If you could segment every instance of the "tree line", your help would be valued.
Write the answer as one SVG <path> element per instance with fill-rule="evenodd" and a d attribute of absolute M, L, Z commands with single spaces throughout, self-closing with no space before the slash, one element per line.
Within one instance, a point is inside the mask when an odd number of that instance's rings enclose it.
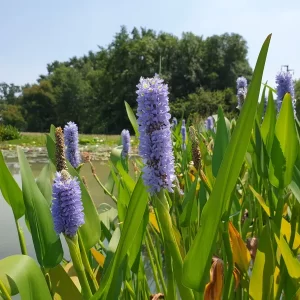
<path fill-rule="evenodd" d="M 47 74 L 40 75 L 36 83 L 20 87 L 13 84 L 1 83 L 0 88 L 1 118 L 3 123 L 13 125 L 22 130 L 44 132 L 48 130 L 51 124 L 61 126 L 71 120 L 78 124 L 81 132 L 86 133 L 94 133 L 119 134 L 123 128 L 130 128 L 123 101 L 128 101 L 131 107 L 136 108 L 136 86 L 141 76 L 150 78 L 157 72 L 169 86 L 171 111 L 172 115 L 178 118 L 186 118 L 195 114 L 203 118 L 217 111 L 218 105 L 222 105 L 225 112 L 232 115 L 236 114 L 236 78 L 241 75 L 251 80 L 252 70 L 247 59 L 247 43 L 241 35 L 234 33 L 229 34 L 215 35 L 205 38 L 189 32 L 185 33 L 179 38 L 171 34 L 163 32 L 157 33 L 151 29 L 135 28 L 130 32 L 123 26 L 107 47 L 98 46 L 98 51 L 89 53 L 81 57 L 73 57 L 64 62 L 55 61 L 47 65 Z"/>

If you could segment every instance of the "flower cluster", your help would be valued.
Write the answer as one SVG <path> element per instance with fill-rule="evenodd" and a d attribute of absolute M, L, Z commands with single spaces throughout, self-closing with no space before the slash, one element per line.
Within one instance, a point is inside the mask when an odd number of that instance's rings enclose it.
<path fill-rule="evenodd" d="M 67 146 L 66 152 L 66 156 L 70 163 L 74 168 L 76 168 L 80 165 L 81 161 L 80 153 L 79 150 L 78 129 L 77 125 L 73 122 L 68 122 L 66 126 L 64 128 L 64 137 L 66 148 Z"/>
<path fill-rule="evenodd" d="M 185 149 L 186 149 L 186 128 L 185 121 L 183 118 L 182 123 L 181 129 L 182 141 L 182 148 Z"/>
<path fill-rule="evenodd" d="M 121 133 L 123 149 L 122 151 L 122 155 L 124 158 L 127 157 L 130 151 L 130 134 L 128 130 L 124 129 L 124 131 L 123 129 Z"/>
<path fill-rule="evenodd" d="M 176 118 L 177 117 L 173 117 L 171 126 L 173 130 L 175 129 L 178 123 L 178 122 Z"/>
<path fill-rule="evenodd" d="M 247 79 L 245 77 L 241 76 L 237 78 L 237 94 L 238 104 L 237 108 L 240 109 L 241 109 L 244 103 L 247 93 Z"/>
<path fill-rule="evenodd" d="M 159 191 L 164 188 L 172 192 L 173 182 L 175 178 L 174 171 L 174 157 L 172 149 L 170 123 L 169 121 L 171 117 L 169 110 L 168 87 L 156 74 L 154 78 L 141 78 L 138 87 L 137 93 L 138 95 L 137 99 L 138 105 L 137 111 L 140 139 L 139 151 L 144 161 L 145 165 L 143 172 L 143 178 L 144 182 L 149 188 L 149 192 L 152 194 Z"/>
<path fill-rule="evenodd" d="M 205 126 L 207 131 L 212 130 L 213 130 L 214 126 L 214 120 L 212 116 L 210 116 L 206 119 L 205 124 Z"/>
<path fill-rule="evenodd" d="M 293 101 L 294 110 L 295 112 L 295 104 L 296 106 L 295 99 L 294 85 L 293 81 L 291 72 L 286 72 L 280 71 L 276 76 L 275 83 L 276 81 L 277 101 L 277 112 L 279 112 L 282 104 L 283 99 L 286 93 L 290 93 L 291 97 Z"/>
<path fill-rule="evenodd" d="M 53 185 L 53 190 L 52 197 L 53 195 L 52 208 L 52 215 L 54 223 L 54 227 L 57 234 L 63 233 L 68 236 L 72 237 L 76 234 L 79 227 L 84 224 L 84 218 L 83 207 L 81 199 L 81 192 L 79 183 L 77 178 L 72 178 L 66 170 L 61 171 L 63 172 L 56 172 L 56 173 Z"/>

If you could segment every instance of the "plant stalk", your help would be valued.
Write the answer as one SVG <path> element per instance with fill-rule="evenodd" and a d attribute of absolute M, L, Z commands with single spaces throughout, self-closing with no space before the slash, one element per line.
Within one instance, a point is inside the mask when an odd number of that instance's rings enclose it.
<path fill-rule="evenodd" d="M 86 275 L 80 252 L 78 240 L 78 236 L 76 235 L 72 237 L 65 236 L 70 252 L 74 268 L 75 268 L 79 281 L 81 285 L 83 297 L 87 300 L 91 298 L 92 297 L 92 293 Z"/>

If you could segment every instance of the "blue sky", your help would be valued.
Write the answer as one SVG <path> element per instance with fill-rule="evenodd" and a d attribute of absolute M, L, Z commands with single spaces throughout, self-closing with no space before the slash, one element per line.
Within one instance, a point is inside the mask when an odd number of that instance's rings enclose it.
<path fill-rule="evenodd" d="M 8 1 L 2 0 L 1 5 L 0 30 L 1 43 L 0 50 L 0 81 L 22 85 L 35 82 L 39 74 L 46 74 L 46 64 L 56 60 L 62 61 L 74 56 L 81 56 L 90 50 L 97 51 L 97 45 L 105 46 L 110 43 L 115 33 L 119 31 L 121 25 L 126 25 L 129 31 L 134 27 L 146 27 L 158 31 L 162 30 L 180 36 L 182 32 L 190 31 L 196 34 L 206 36 L 228 32 L 235 32 L 240 34 L 247 40 L 249 49 L 248 57 L 250 64 L 254 67 L 261 45 L 268 34 L 273 33 L 264 76 L 264 80 L 268 80 L 272 86 L 275 82 L 274 78 L 281 65 L 289 64 L 291 69 L 295 69 L 295 78 L 300 77 L 300 41 L 299 37 L 300 19 L 300 0 L 280 0 L 213 0 L 209 1 L 197 0 L 156 0 L 148 1 L 128 0 L 124 1 L 118 0 L 103 1 L 91 0 L 82 1 L 76 0 L 12 0 Z"/>

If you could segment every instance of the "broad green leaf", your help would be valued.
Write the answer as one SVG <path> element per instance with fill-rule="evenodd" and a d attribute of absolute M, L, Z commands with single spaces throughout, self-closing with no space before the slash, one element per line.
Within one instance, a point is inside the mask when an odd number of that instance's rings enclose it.
<path fill-rule="evenodd" d="M 72 177 L 77 177 L 80 184 L 83 205 L 85 218 L 85 224 L 79 228 L 79 231 L 86 249 L 87 251 L 91 248 L 99 241 L 101 234 L 101 230 L 99 217 L 93 201 L 89 193 L 80 176 L 77 171 L 73 168 L 71 164 L 67 161 L 67 165 L 68 171 Z M 53 139 L 47 134 L 47 144 L 48 156 L 51 161 L 55 166 L 55 143 Z"/>
<path fill-rule="evenodd" d="M 272 145 L 274 136 L 276 119 L 276 110 L 272 92 L 270 90 L 268 97 L 268 101 L 266 113 L 262 124 L 261 127 L 261 135 L 266 146 L 267 150 L 269 154 L 271 153 Z"/>
<path fill-rule="evenodd" d="M 274 135 L 274 137 L 271 152 L 271 159 L 269 163 L 269 170 L 268 168 L 269 174 L 269 180 L 272 185 L 276 187 L 283 186 L 284 182 L 284 178 L 286 167 L 286 160 L 282 151 L 282 149 L 279 141 L 276 135 Z"/>
<path fill-rule="evenodd" d="M 54 300 L 63 300 L 67 299 L 78 300 L 82 300 L 82 296 L 80 292 L 70 277 L 65 270 L 61 265 L 59 265 L 49 271 L 51 282 L 52 291 L 54 295 Z"/>
<path fill-rule="evenodd" d="M 31 257 L 23 255 L 13 255 L 0 260 L 0 279 L 6 286 L 7 290 L 13 292 L 10 294 L 14 295 L 16 292 L 16 286 L 22 299 L 27 300 L 52 300 L 46 281 L 41 270 L 35 261 Z"/>
<path fill-rule="evenodd" d="M 129 266 L 134 273 L 137 273 L 141 256 L 141 251 L 142 241 L 143 241 L 146 228 L 149 222 L 149 210 L 147 207 L 144 213 L 144 217 L 142 222 L 139 227 L 138 231 L 135 237 L 132 241 L 132 244 L 128 252 L 128 262 Z"/>
<path fill-rule="evenodd" d="M 255 144 L 254 148 L 256 153 L 256 157 L 254 157 L 254 161 L 257 161 L 257 169 L 259 176 L 266 178 L 268 177 L 268 173 L 269 157 L 264 143 L 262 139 L 258 123 L 257 124 L 257 120 L 255 123 Z"/>
<path fill-rule="evenodd" d="M 127 253 L 131 246 L 132 242 L 138 231 L 139 227 L 143 220 L 144 214 L 147 204 L 148 198 L 148 194 L 141 177 L 140 177 L 136 185 L 129 204 L 120 239 L 117 250 L 106 271 L 101 281 L 100 288 L 91 299 L 97 300 L 100 299 L 105 299 L 110 287 L 114 287 L 112 283 Z"/>
<path fill-rule="evenodd" d="M 125 101 L 125 104 L 127 115 L 135 132 L 136 137 L 138 138 L 139 136 L 138 126 L 137 121 L 135 115 L 132 110 L 129 104 Z"/>
<path fill-rule="evenodd" d="M 49 205 L 51 204 L 52 200 L 52 185 L 54 177 L 55 169 L 55 167 L 51 161 L 49 163 L 44 166 L 37 179 L 36 182 L 41 192 L 47 201 Z"/>
<path fill-rule="evenodd" d="M 279 114 L 276 125 L 275 129 L 275 133 L 277 137 L 281 147 L 284 156 L 286 161 L 286 168 L 284 176 L 284 182 L 283 184 L 285 188 L 291 182 L 292 178 L 294 165 L 298 154 L 299 144 L 294 118 L 294 113 L 292 104 L 292 100 L 291 95 L 287 93 L 284 98 Z"/>
<path fill-rule="evenodd" d="M 201 220 L 202 224 L 184 261 L 183 270 L 183 284 L 199 292 L 203 292 L 210 267 L 213 247 L 214 246 L 221 218 L 228 205 L 231 194 L 235 186 L 247 150 L 256 113 L 261 81 L 271 36 L 270 34 L 264 43 L 260 52 L 254 72 L 253 79 L 250 85 L 244 105 L 222 162 L 210 197 L 203 210 Z"/>
<path fill-rule="evenodd" d="M 295 164 L 294 168 L 293 177 L 292 181 L 289 186 L 289 187 L 300 204 L 300 171 Z"/>
<path fill-rule="evenodd" d="M 281 232 L 287 239 L 289 241 L 291 237 L 291 224 L 284 218 L 282 218 L 281 224 L 281 228 L 280 230 Z M 249 184 L 249 188 L 252 192 L 268 216 L 270 217 L 270 210 L 268 206 L 266 204 L 262 196 L 254 190 L 254 188 L 250 185 Z M 293 246 L 293 249 L 296 249 L 300 247 L 300 235 L 297 231 L 295 234 Z"/>
<path fill-rule="evenodd" d="M 218 110 L 218 114 L 217 129 L 216 136 L 214 144 L 214 148 L 212 160 L 212 168 L 213 174 L 216 178 L 220 167 L 227 148 L 229 141 L 228 131 L 226 125 L 223 112 L 221 107 L 219 107 Z"/>
<path fill-rule="evenodd" d="M 189 190 L 186 194 L 186 196 L 183 203 L 183 210 L 180 216 L 180 226 L 185 227 L 189 226 L 190 224 L 192 215 L 196 216 L 197 218 L 197 211 L 196 194 L 196 189 L 198 182 L 198 177 L 196 177 Z"/>
<path fill-rule="evenodd" d="M 250 280 L 250 286 L 249 290 L 251 298 L 252 299 L 258 300 L 273 299 L 273 287 L 275 267 L 275 260 L 274 253 L 272 245 L 270 230 L 264 225 L 259 241 L 252 273 Z"/>
<path fill-rule="evenodd" d="M 1 151 L 0 152 L 0 187 L 3 197 L 6 201 L 11 207 L 15 218 L 17 220 L 21 218 L 24 215 L 25 211 L 25 207 L 24 205 L 22 192 L 20 188 L 13 177 L 5 163 L 3 155 Z"/>
<path fill-rule="evenodd" d="M 63 255 L 62 245 L 59 237 L 54 230 L 53 220 L 49 206 L 46 200 L 36 184 L 35 179 L 22 149 L 18 146 L 18 157 L 20 166 L 22 181 L 22 189 L 26 212 L 30 226 L 34 246 L 38 262 L 45 268 L 53 268 L 61 262 Z"/>
<path fill-rule="evenodd" d="M 299 280 L 300 278 L 300 263 L 298 259 L 293 253 L 290 248 L 283 235 L 278 229 L 273 221 L 271 221 L 273 231 L 276 232 L 274 236 L 283 258 L 286 266 L 286 268 L 291 278 Z"/>

